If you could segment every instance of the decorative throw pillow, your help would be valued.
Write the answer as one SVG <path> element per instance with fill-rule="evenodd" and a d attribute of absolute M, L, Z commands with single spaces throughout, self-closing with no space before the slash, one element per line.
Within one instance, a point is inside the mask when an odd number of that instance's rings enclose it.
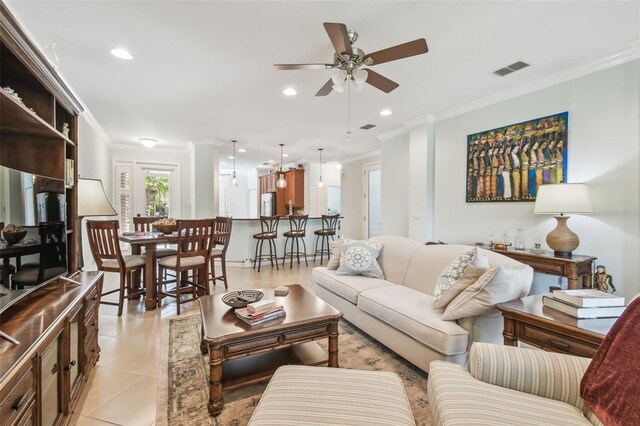
<path fill-rule="evenodd" d="M 449 303 L 464 290 L 473 283 L 484 273 L 489 269 L 489 261 L 487 256 L 478 252 L 477 247 L 458 256 L 442 273 L 437 281 L 434 293 L 434 298 L 433 309 L 445 309 Z"/>
<path fill-rule="evenodd" d="M 375 278 L 384 279 L 384 275 L 377 261 L 383 247 L 383 244 L 366 241 L 359 241 L 344 239 L 341 248 L 340 265 L 337 271 L 337 275 L 361 275 Z"/>
<path fill-rule="evenodd" d="M 474 283 L 457 296 L 447 307 L 442 316 L 442 320 L 451 320 L 482 315 L 498 311 L 495 305 L 526 296 L 530 289 L 533 277 L 533 269 L 526 265 L 516 267 L 494 266 L 487 271 Z"/>
<path fill-rule="evenodd" d="M 329 248 L 331 253 L 331 257 L 327 264 L 327 270 L 336 270 L 339 268 L 340 264 L 341 252 L 342 242 L 340 239 L 335 241 L 329 241 Z"/>

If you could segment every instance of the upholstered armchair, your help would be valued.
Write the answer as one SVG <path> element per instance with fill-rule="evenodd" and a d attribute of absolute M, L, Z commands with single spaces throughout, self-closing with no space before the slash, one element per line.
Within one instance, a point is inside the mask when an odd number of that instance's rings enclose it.
<path fill-rule="evenodd" d="M 596 416 L 586 408 L 580 394 L 580 381 L 591 359 L 554 353 L 537 350 L 483 343 L 473 343 L 470 352 L 470 373 L 459 365 L 443 361 L 433 361 L 430 365 L 428 385 L 428 396 L 434 425 L 482 424 L 501 425 L 603 425 Z"/>

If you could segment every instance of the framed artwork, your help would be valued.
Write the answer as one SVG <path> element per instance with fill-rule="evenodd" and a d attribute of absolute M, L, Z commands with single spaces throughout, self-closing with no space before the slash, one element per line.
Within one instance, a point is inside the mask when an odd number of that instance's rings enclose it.
<path fill-rule="evenodd" d="M 466 202 L 477 202 L 535 201 L 537 189 L 540 185 L 566 182 L 567 168 L 567 146 L 568 112 L 564 112 L 553 115 L 477 133 L 467 136 L 467 172 Z"/>

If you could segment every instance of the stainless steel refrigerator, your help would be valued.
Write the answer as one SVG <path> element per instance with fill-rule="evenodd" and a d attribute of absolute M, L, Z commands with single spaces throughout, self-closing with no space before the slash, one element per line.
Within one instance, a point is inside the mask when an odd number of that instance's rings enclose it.
<path fill-rule="evenodd" d="M 268 192 L 270 193 L 265 193 L 261 195 L 261 206 L 260 211 L 262 216 L 274 216 L 276 213 L 276 192 Z"/>

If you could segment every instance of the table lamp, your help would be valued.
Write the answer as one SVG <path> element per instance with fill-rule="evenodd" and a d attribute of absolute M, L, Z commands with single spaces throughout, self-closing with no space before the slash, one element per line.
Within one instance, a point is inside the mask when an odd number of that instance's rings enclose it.
<path fill-rule="evenodd" d="M 587 184 L 547 184 L 539 186 L 537 193 L 534 209 L 534 214 L 553 214 L 557 221 L 557 227 L 547 235 L 546 240 L 549 247 L 554 250 L 554 255 L 562 257 L 571 257 L 571 252 L 577 248 L 579 244 L 579 237 L 567 227 L 567 220 L 571 217 L 564 214 L 569 213 L 574 213 L 587 214 L 592 212 L 592 207 L 589 195 Z"/>
<path fill-rule="evenodd" d="M 102 183 L 100 179 L 79 178 L 77 187 L 78 193 L 79 247 L 79 270 L 84 266 L 83 260 L 82 239 L 82 221 L 84 217 L 99 216 L 116 216 L 118 214 L 109 201 Z"/>

